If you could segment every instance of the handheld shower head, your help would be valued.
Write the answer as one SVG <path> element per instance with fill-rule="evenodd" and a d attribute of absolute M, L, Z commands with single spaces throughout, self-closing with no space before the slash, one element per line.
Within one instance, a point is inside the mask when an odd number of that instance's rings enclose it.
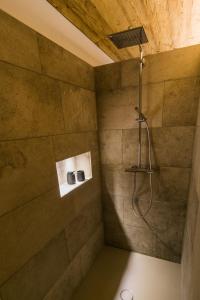
<path fill-rule="evenodd" d="M 138 107 L 136 105 L 135 110 L 138 114 L 140 116 L 135 120 L 138 121 L 139 123 L 144 122 L 147 120 L 147 119 L 144 114 L 140 111 Z"/>

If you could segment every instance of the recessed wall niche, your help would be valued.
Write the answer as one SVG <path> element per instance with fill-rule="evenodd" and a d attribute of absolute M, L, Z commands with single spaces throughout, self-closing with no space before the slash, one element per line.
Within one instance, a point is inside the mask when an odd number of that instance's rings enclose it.
<path fill-rule="evenodd" d="M 87 152 L 76 156 L 68 158 L 64 160 L 56 162 L 56 167 L 58 179 L 60 194 L 61 198 L 62 197 L 86 182 L 92 178 L 91 154 L 91 152 Z"/>

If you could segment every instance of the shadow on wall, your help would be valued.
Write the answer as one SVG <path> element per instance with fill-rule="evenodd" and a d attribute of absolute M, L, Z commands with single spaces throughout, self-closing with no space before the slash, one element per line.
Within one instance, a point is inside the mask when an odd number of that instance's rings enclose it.
<path fill-rule="evenodd" d="M 165 217 L 169 210 L 171 208 L 164 204 L 161 212 L 160 204 L 155 201 L 156 197 L 159 198 L 159 189 L 163 184 L 163 179 L 160 173 L 154 175 L 153 179 L 154 189 L 154 197 L 153 206 L 149 214 L 145 217 L 146 223 L 140 218 L 135 215 L 132 209 L 132 193 L 134 185 L 133 174 L 127 173 L 122 169 L 119 169 L 118 172 L 110 170 L 106 170 L 103 175 L 103 209 L 105 232 L 105 238 L 106 244 L 116 247 L 148 255 L 155 257 L 162 258 L 178 262 L 180 261 L 182 243 L 180 241 L 179 232 L 177 233 L 177 240 L 173 243 L 174 239 L 173 232 L 169 231 L 169 220 Z M 149 177 L 145 174 L 137 174 L 137 194 L 140 200 L 140 208 L 142 212 L 146 211 L 149 205 L 150 190 L 149 189 Z M 122 181 L 124 184 L 125 195 L 122 196 L 115 194 L 119 189 Z M 112 188 L 114 193 L 109 193 Z"/>

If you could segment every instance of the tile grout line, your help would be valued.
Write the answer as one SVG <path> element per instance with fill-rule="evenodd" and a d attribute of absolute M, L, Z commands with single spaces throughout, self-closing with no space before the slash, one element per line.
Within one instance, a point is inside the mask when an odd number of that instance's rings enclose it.
<path fill-rule="evenodd" d="M 2 141 L 2 143 L 4 142 L 19 141 L 35 139 L 45 138 L 54 137 L 58 137 L 62 136 L 69 135 L 84 134 L 95 133 L 98 131 L 96 130 L 89 130 L 85 131 L 80 131 L 66 132 L 55 134 L 40 135 L 36 136 L 24 137 L 14 138 L 0 139 L 0 144 Z"/>
<path fill-rule="evenodd" d="M 10 279 L 14 278 L 15 275 L 19 272 L 34 258 L 38 255 L 39 255 L 42 250 L 43 252 L 43 249 L 55 239 L 62 233 L 64 229 L 62 228 L 56 235 L 51 238 L 46 242 L 45 243 L 41 249 L 34 254 L 24 263 L 14 272 L 5 280 L 0 284 L 0 295 L 1 293 L 1 289 Z M 0 299 L 0 300 L 4 300 L 5 299 Z"/>
<path fill-rule="evenodd" d="M 84 87 L 69 81 L 65 81 L 56 77 L 51 76 L 47 74 L 42 71 L 41 72 L 18 65 L 14 64 L 11 62 L 4 60 L 0 59 L 0 63 L 7 64 L 11 66 L 21 70 L 21 69 L 38 75 L 41 76 L 43 76 L 49 78 L 49 79 L 64 83 L 65 84 L 71 85 L 77 87 L 81 89 L 87 90 L 92 92 L 95 93 L 95 90 L 93 89 Z"/>
<path fill-rule="evenodd" d="M 197 76 L 190 76 L 168 79 L 164 79 L 160 81 L 148 81 L 141 86 L 145 87 L 144 86 L 160 84 L 164 82 L 176 81 L 185 80 L 196 79 L 200 79 L 200 75 L 195 75 Z M 99 89 L 97 87 L 96 90 L 95 90 L 98 95 L 99 92 L 99 94 L 103 93 L 116 91 L 129 89 L 132 88 L 138 88 L 138 84 L 134 85 L 133 83 L 132 85 L 122 86 L 115 88 L 103 88 Z"/>

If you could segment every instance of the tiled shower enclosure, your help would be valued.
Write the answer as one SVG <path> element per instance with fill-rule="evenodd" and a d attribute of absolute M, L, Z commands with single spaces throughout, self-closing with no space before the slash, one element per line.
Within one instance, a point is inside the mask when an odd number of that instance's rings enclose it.
<path fill-rule="evenodd" d="M 199 73 L 198 64 L 199 46 L 187 48 L 150 56 L 145 59 L 143 90 L 143 110 L 149 122 L 152 140 L 153 166 L 158 169 L 153 175 L 153 207 L 146 219 L 157 234 L 153 234 L 142 220 L 134 215 L 131 205 L 131 199 L 133 191 L 133 174 L 124 172 L 126 168 L 137 164 L 138 131 L 136 122 L 137 114 L 134 110 L 138 100 L 138 76 L 139 66 L 138 60 L 132 60 L 108 65 L 96 68 L 96 82 L 102 175 L 103 203 L 106 242 L 111 245 L 174 261 L 180 262 L 185 221 L 192 160 L 193 145 L 199 97 Z M 149 196 L 149 177 L 145 174 L 139 174 L 138 179 L 138 193 L 141 200 L 141 209 L 147 207 Z M 147 142 L 145 129 L 143 129 L 143 164 L 147 164 Z M 160 242 L 160 238 L 168 245 L 169 249 Z M 191 65 L 191 56 L 194 60 Z"/>

